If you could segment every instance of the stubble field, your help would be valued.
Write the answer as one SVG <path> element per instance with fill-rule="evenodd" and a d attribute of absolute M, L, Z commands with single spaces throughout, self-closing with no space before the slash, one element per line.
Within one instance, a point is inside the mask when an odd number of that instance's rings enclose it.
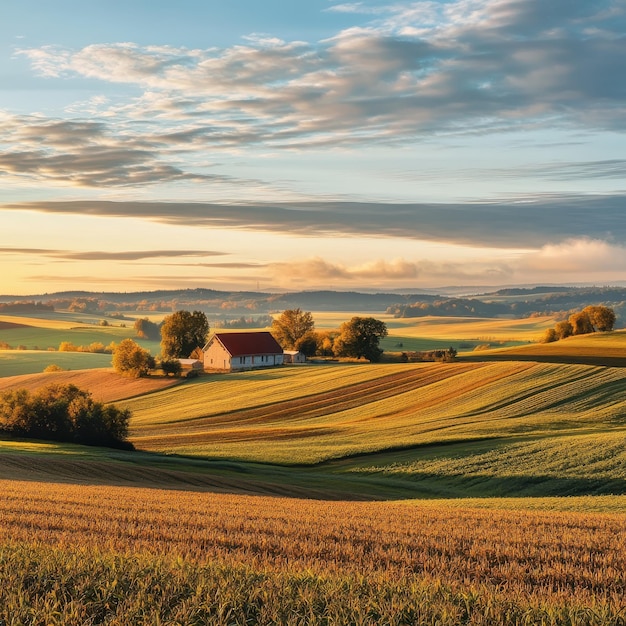
<path fill-rule="evenodd" d="M 4 496 L 0 504 L 0 522 L 4 536 L 0 565 L 0 617 L 5 623 L 88 624 L 427 624 L 620 624 L 624 618 L 626 585 L 626 550 L 623 515 L 491 510 L 451 507 L 442 502 L 348 503 L 104 487 L 76 487 L 0 481 Z"/>

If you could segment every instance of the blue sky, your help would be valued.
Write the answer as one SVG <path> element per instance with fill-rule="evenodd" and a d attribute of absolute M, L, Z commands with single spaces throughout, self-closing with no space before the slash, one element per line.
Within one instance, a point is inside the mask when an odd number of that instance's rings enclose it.
<path fill-rule="evenodd" d="M 462 0 L 403 2 L 265 1 L 119 1 L 97 2 L 24 0 L 2 6 L 0 31 L 0 225 L 1 293 L 30 294 L 64 289 L 123 290 L 201 286 L 234 289 L 371 289 L 413 291 L 447 285 L 495 285 L 580 282 L 606 284 L 625 279 L 626 81 L 626 2 L 622 0 Z"/>

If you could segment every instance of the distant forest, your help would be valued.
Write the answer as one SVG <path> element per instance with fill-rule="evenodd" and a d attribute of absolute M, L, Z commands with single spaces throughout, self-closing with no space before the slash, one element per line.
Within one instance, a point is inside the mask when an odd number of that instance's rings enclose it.
<path fill-rule="evenodd" d="M 566 288 L 538 287 L 530 289 L 504 289 L 472 298 L 440 298 L 418 301 L 405 304 L 397 304 L 387 308 L 386 312 L 398 318 L 409 318 L 429 316 L 492 317 L 512 316 L 510 317 L 525 317 L 545 315 L 556 315 L 564 318 L 574 310 L 591 305 L 602 305 L 612 307 L 619 319 L 626 321 L 626 288 L 603 287 L 599 288 Z"/>
<path fill-rule="evenodd" d="M 115 292 L 102 293 L 79 291 L 20 297 L 14 296 L 0 296 L 0 313 L 9 314 L 62 310 L 112 316 L 124 319 L 124 313 L 171 312 L 182 309 L 202 311 L 214 319 L 217 327 L 259 327 L 268 323 L 268 315 L 288 309 L 300 308 L 311 312 L 320 311 L 388 313 L 398 318 L 408 318 L 428 316 L 491 317 L 526 317 L 542 315 L 557 315 L 566 318 L 569 312 L 591 305 L 603 305 L 613 308 L 618 318 L 618 325 L 626 321 L 626 287 L 589 287 L 539 286 L 530 288 L 508 288 L 469 297 L 451 297 L 446 295 L 343 292 L 337 291 L 306 291 L 280 294 L 257 292 L 218 291 L 207 289 L 162 290 L 146 292 L 123 293 Z"/>

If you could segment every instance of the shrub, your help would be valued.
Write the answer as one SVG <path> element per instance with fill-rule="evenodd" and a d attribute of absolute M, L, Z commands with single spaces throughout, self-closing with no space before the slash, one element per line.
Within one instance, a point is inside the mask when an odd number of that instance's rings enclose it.
<path fill-rule="evenodd" d="M 55 364 L 51 364 L 44 368 L 43 372 L 46 373 L 54 372 L 58 372 L 65 371 L 61 367 Z"/>
<path fill-rule="evenodd" d="M 171 373 L 174 376 L 179 376 L 182 371 L 182 365 L 178 359 L 162 359 L 160 363 L 161 368 L 164 374 L 168 377 Z"/>
<path fill-rule="evenodd" d="M 0 395 L 0 431 L 18 436 L 49 440 L 131 449 L 133 445 L 125 441 L 128 433 L 128 424 L 131 415 L 129 409 L 119 409 L 113 405 L 105 405 L 93 400 L 90 393 L 70 384 L 52 384 L 33 394 L 24 388 L 5 392 Z"/>

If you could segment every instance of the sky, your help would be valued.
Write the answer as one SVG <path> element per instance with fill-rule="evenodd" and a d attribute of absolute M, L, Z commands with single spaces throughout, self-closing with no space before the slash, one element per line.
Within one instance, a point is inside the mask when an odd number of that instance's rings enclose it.
<path fill-rule="evenodd" d="M 68 290 L 119 291 L 189 288 L 268 291 L 326 289 L 412 292 L 454 285 L 462 287 L 577 283 L 605 285 L 626 281 L 626 0 L 428 0 L 413 2 L 294 0 L 106 0 L 24 0 L 1 3 L 0 21 L 0 294 L 26 295 Z"/>

